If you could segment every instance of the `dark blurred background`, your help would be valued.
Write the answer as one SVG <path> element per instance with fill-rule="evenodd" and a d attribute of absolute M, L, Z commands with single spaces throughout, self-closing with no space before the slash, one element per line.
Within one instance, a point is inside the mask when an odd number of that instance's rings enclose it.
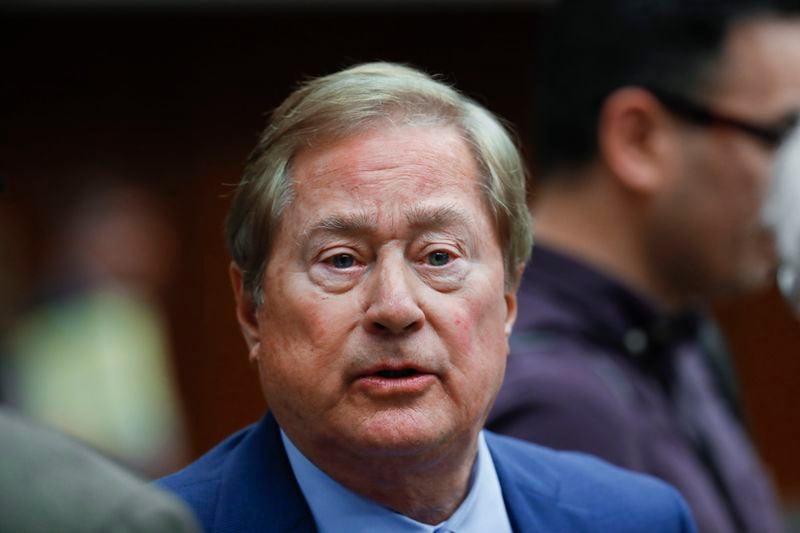
<path fill-rule="evenodd" d="M 194 458 L 230 432 L 257 419 L 265 408 L 233 314 L 222 228 L 231 190 L 266 116 L 302 78 L 326 74 L 359 61 L 384 60 L 404 62 L 440 75 L 514 125 L 525 145 L 533 79 L 533 41 L 540 1 L 392 3 L 343 2 L 263 3 L 238 1 L 112 3 L 9 1 L 0 5 L 0 316 L 5 338 L 13 338 L 33 311 L 108 277 L 85 264 L 102 260 L 115 281 L 140 288 L 147 277 L 147 302 L 163 327 L 164 350 L 183 447 L 171 460 L 146 468 L 152 475 Z M 800 326 L 774 289 L 744 299 L 722 303 L 716 310 L 735 355 L 747 415 L 757 443 L 788 504 L 800 502 L 800 412 L 797 408 L 800 385 Z M 128 233 L 104 233 L 114 244 L 108 258 L 90 246 L 81 276 L 66 276 L 65 270 L 77 270 L 64 248 L 75 236 L 76 220 L 108 191 L 134 190 L 159 223 L 139 231 L 159 239 L 162 263 L 131 272 L 136 261 L 129 240 L 132 222 L 115 220 L 113 227 L 126 226 Z M 109 217 L 131 205 L 122 200 L 110 203 Z M 11 382 L 0 393 L 15 398 L 19 384 Z M 87 225 L 99 227 L 98 217 Z"/>

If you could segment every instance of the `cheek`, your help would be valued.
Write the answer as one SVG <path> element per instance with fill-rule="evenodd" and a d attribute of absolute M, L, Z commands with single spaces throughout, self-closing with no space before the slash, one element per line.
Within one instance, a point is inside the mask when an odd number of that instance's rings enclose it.
<path fill-rule="evenodd" d="M 451 398 L 458 407 L 461 416 L 471 424 L 476 420 L 485 417 L 500 387 L 505 373 L 506 359 L 508 346 L 504 332 L 505 302 L 495 301 L 485 301 L 464 303 L 452 315 L 451 339 L 448 346 L 451 356 L 451 380 L 447 386 Z"/>
<path fill-rule="evenodd" d="M 676 194 L 683 197 L 684 205 L 695 207 L 708 224 L 730 228 L 735 222 L 749 219 L 756 215 L 763 195 L 769 182 L 770 165 L 768 155 L 763 148 L 748 139 L 744 142 L 738 135 L 728 141 L 709 145 L 701 143 L 689 151 L 686 164 L 682 169 L 678 184 L 675 190 Z M 681 212 L 679 204 L 676 208 L 677 213 Z"/>
<path fill-rule="evenodd" d="M 504 368 L 507 349 L 505 330 L 506 307 L 504 298 L 497 296 L 491 297 L 468 300 L 459 303 L 452 312 L 451 344 L 454 349 L 454 357 L 459 358 L 453 362 L 466 372 L 479 368 L 480 376 L 471 379 L 491 380 L 502 374 Z"/>
<path fill-rule="evenodd" d="M 259 319 L 262 340 L 258 361 L 259 377 L 264 397 L 275 413 L 285 420 L 311 420 L 319 412 L 328 408 L 332 398 L 336 398 L 341 384 L 341 368 L 347 336 L 347 318 L 340 310 L 347 306 L 314 295 L 313 291 L 306 291 L 304 297 L 285 298 L 280 306 L 274 304 L 270 311 L 265 311 Z M 267 299 L 265 306 L 272 303 Z"/>
<path fill-rule="evenodd" d="M 354 313 L 350 299 L 343 295 L 331 296 L 306 287 L 307 283 L 301 276 L 289 276 L 267 293 L 263 309 L 259 316 L 261 343 L 262 372 L 266 372 L 268 366 L 275 367 L 275 375 L 293 374 L 297 372 L 332 375 L 330 367 L 336 364 L 349 331 L 353 328 Z"/>
<path fill-rule="evenodd" d="M 721 183 L 716 184 L 716 192 L 711 194 L 719 197 L 720 209 L 725 209 L 730 217 L 738 217 L 743 222 L 749 222 L 757 215 L 769 185 L 771 173 L 771 163 L 767 153 L 763 148 L 749 142 L 746 146 L 741 146 L 736 150 L 731 150 L 732 157 L 721 158 L 719 162 L 722 167 L 722 176 Z"/>
<path fill-rule="evenodd" d="M 259 318 L 263 338 L 269 339 L 273 338 L 284 343 L 297 342 L 301 344 L 319 342 L 323 342 L 344 325 L 346 317 L 351 306 L 347 295 L 330 295 L 318 290 L 310 283 L 306 274 L 301 272 L 284 276 L 271 282 L 272 289 L 267 291 L 263 313 Z"/>

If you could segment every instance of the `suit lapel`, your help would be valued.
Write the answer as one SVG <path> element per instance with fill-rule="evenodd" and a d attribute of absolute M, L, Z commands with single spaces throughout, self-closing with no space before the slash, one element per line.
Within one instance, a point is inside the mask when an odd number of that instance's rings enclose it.
<path fill-rule="evenodd" d="M 278 425 L 271 414 L 267 413 L 231 455 L 224 469 L 215 519 L 215 531 L 222 533 L 242 533 L 270 531 L 314 532 L 316 528 L 309 508 L 296 481 L 281 441 Z"/>
<path fill-rule="evenodd" d="M 557 476 L 551 467 L 537 457 L 527 444 L 522 451 L 517 443 L 510 443 L 505 439 L 485 430 L 485 438 L 490 451 L 501 487 L 506 508 L 514 532 L 567 531 L 563 522 L 564 518 L 559 511 L 558 502 L 559 481 Z"/>

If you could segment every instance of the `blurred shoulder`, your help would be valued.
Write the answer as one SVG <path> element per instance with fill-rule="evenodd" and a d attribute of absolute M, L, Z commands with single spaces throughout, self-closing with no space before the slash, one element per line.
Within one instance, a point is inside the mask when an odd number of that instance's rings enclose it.
<path fill-rule="evenodd" d="M 583 400 L 616 408 L 625 404 L 628 379 L 626 367 L 615 354 L 600 349 L 589 344 L 569 339 L 559 339 L 533 349 L 514 351 L 509 355 L 503 388 L 506 394 L 512 393 L 518 400 L 545 398 L 555 402 L 564 397 L 570 401 Z"/>
<path fill-rule="evenodd" d="M 488 419 L 487 428 L 493 431 L 556 448 L 582 451 L 594 454 L 621 465 L 636 467 L 640 461 L 637 436 L 640 429 L 641 417 L 636 411 L 635 390 L 625 367 L 616 361 L 613 354 L 607 354 L 585 346 L 564 342 L 536 350 L 515 353 L 509 357 L 505 379 Z"/>
<path fill-rule="evenodd" d="M 88 447 L 62 434 L 0 408 L 0 455 L 5 458 L 0 474 L 0 486 L 4 495 L 0 503 L 0 531 L 58 531 L 67 533 L 75 531 L 186 532 L 197 531 L 196 522 L 186 507 L 172 496 L 152 486 Z"/>

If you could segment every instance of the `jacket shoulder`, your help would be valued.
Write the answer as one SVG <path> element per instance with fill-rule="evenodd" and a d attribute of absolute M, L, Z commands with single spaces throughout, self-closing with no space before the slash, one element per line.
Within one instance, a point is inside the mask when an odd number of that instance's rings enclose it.
<path fill-rule="evenodd" d="M 676 490 L 662 481 L 650 476 L 621 469 L 595 457 L 580 453 L 557 451 L 515 439 L 486 432 L 486 436 L 504 493 L 508 497 L 510 506 L 525 506 L 538 510 L 538 514 L 547 516 L 554 531 L 628 532 L 693 532 L 694 528 L 688 507 Z M 525 524 L 519 524 L 519 530 L 528 530 Z"/>
<path fill-rule="evenodd" d="M 202 523 L 207 525 L 213 523 L 221 484 L 225 466 L 232 453 L 252 429 L 252 426 L 243 429 L 228 437 L 197 460 L 181 470 L 157 480 L 155 484 L 179 497 L 188 504 Z"/>

